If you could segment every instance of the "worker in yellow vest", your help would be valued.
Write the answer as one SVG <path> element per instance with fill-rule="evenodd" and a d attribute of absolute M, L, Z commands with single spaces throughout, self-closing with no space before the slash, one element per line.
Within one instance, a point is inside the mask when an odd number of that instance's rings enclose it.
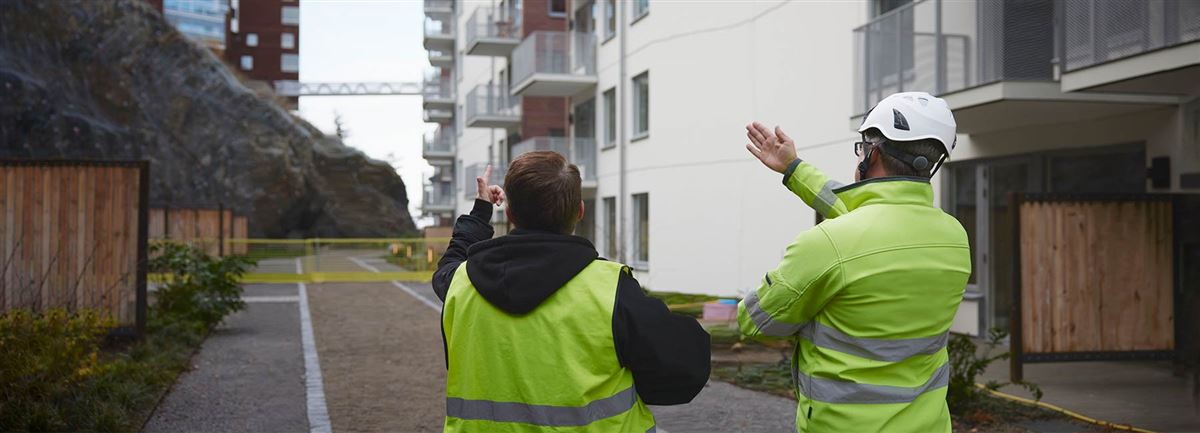
<path fill-rule="evenodd" d="M 894 94 L 879 102 L 866 116 L 859 130 L 862 140 L 854 144 L 858 162 L 854 184 L 842 185 L 829 179 L 812 165 L 797 158 L 794 142 L 778 127 L 773 131 L 757 123 L 748 126 L 749 150 L 766 166 L 782 174 L 784 185 L 827 219 L 799 235 L 787 248 L 781 263 L 765 275 L 759 287 L 748 294 L 739 306 L 739 324 L 744 335 L 795 338 L 797 343 L 791 366 L 798 403 L 796 422 L 799 432 L 877 432 L 950 433 L 951 425 L 946 399 L 949 368 L 946 347 L 949 330 L 971 270 L 967 233 L 957 220 L 934 206 L 930 178 L 955 148 L 956 124 L 946 102 L 921 91 Z"/>
<path fill-rule="evenodd" d="M 477 182 L 479 195 L 470 214 L 460 216 L 454 227 L 451 242 L 435 273 L 432 287 L 443 301 L 442 326 L 448 369 L 445 432 L 654 432 L 656 423 L 646 404 L 667 405 L 688 403 L 703 387 L 709 377 L 709 336 L 694 319 L 670 313 L 663 303 L 645 295 L 627 266 L 600 258 L 589 240 L 571 235 L 586 210 L 581 199 L 580 170 L 557 152 L 539 151 L 522 154 L 511 162 L 502 187 L 488 184 L 491 166 Z M 492 239 L 491 208 L 507 201 L 506 217 L 516 227 L 509 235 Z"/>

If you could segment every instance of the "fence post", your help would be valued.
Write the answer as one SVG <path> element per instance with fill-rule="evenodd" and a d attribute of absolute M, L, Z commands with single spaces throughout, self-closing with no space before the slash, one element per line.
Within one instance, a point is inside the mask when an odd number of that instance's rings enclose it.
<path fill-rule="evenodd" d="M 137 248 L 136 302 L 135 323 L 138 336 L 144 336 L 146 321 L 148 300 L 147 299 L 148 248 L 149 188 L 149 172 L 150 166 L 149 161 L 144 160 L 139 162 L 139 194 Z"/>
<path fill-rule="evenodd" d="M 224 207 L 223 203 L 218 203 L 218 256 L 223 257 L 225 249 L 225 232 Z"/>
<path fill-rule="evenodd" d="M 1021 261 L 1021 231 L 1020 208 L 1024 200 L 1024 194 L 1017 192 L 1010 192 L 1008 196 L 1010 217 L 1013 222 L 1013 257 L 1012 276 L 1013 286 L 1009 317 L 1010 382 L 1019 382 L 1023 381 L 1023 342 L 1022 317 L 1023 311 L 1022 302 Z"/>

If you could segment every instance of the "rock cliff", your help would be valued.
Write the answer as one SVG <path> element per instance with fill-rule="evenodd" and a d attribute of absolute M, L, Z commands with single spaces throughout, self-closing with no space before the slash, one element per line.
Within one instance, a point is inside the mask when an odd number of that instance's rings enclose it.
<path fill-rule="evenodd" d="M 404 183 L 389 164 L 369 158 L 285 111 L 268 96 L 250 91 L 213 53 L 189 41 L 142 0 L 0 0 L 0 157 L 93 159 L 145 159 L 151 162 L 151 204 L 176 207 L 225 205 L 249 216 L 252 236 L 283 237 L 365 237 L 415 234 Z"/>

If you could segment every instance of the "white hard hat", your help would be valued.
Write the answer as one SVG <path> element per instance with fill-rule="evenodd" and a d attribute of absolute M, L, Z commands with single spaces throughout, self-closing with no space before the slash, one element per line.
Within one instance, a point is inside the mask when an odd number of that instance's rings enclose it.
<path fill-rule="evenodd" d="M 925 92 L 902 92 L 888 96 L 876 104 L 866 115 L 857 132 L 861 133 L 871 128 L 876 128 L 890 141 L 913 141 L 925 139 L 934 139 L 941 142 L 947 160 L 956 145 L 956 122 L 948 105 L 943 99 L 935 97 Z"/>

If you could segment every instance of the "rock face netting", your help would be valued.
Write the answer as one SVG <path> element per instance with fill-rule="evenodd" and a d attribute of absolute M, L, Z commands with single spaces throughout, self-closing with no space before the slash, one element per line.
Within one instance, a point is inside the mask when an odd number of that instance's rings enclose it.
<path fill-rule="evenodd" d="M 406 186 L 388 163 L 371 159 L 282 109 L 268 92 L 257 93 L 246 86 L 214 54 L 188 40 L 142 0 L 84 1 L 7 0 L 0 11 L 0 158 L 143 159 L 151 161 L 151 204 L 167 207 L 214 207 L 219 203 L 249 217 L 251 237 L 367 237 L 411 235 L 416 232 L 408 207 Z"/>

